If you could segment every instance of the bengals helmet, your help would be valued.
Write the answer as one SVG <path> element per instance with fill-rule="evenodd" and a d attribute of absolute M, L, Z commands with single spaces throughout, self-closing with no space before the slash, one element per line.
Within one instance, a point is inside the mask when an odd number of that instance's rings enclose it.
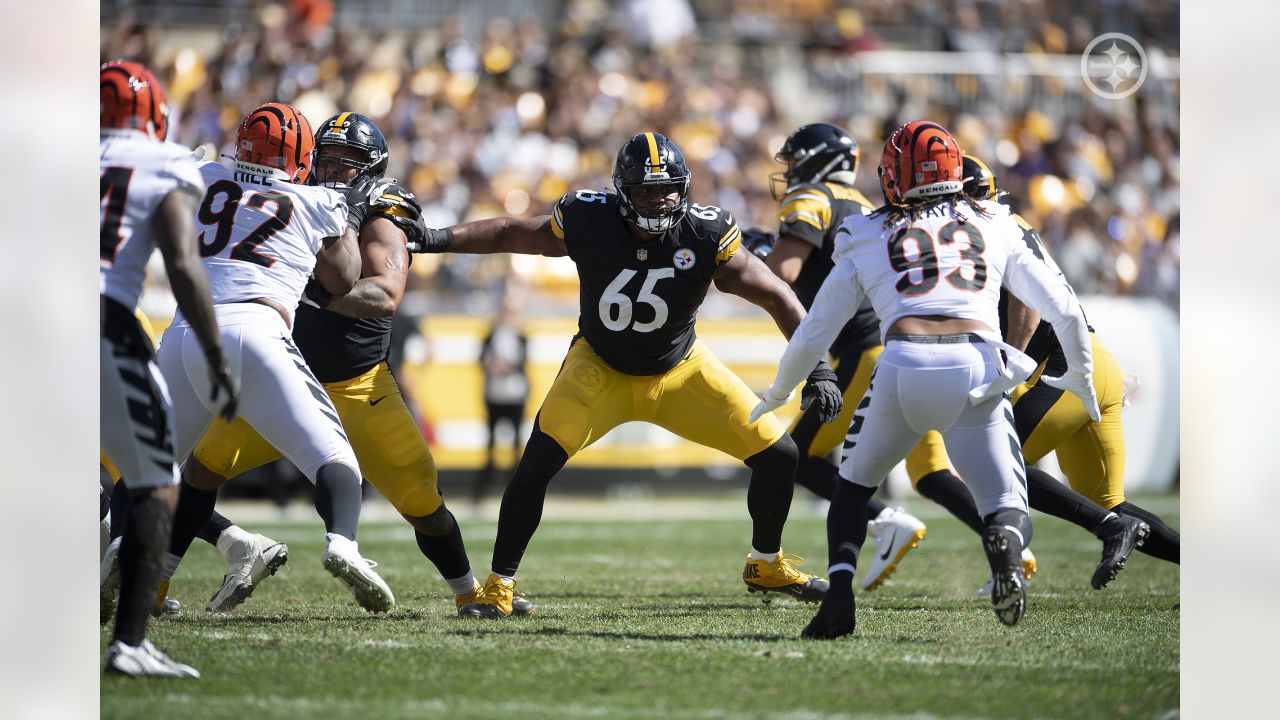
<path fill-rule="evenodd" d="M 964 194 L 976 200 L 983 200 L 992 199 L 997 193 L 997 177 L 983 161 L 972 155 L 964 154 L 962 164 L 963 188 Z"/>
<path fill-rule="evenodd" d="M 126 60 L 114 60 L 100 66 L 100 127 L 104 129 L 113 128 L 138 130 L 161 142 L 167 137 L 169 109 L 164 92 L 155 76 L 142 64 Z"/>
<path fill-rule="evenodd" d="M 962 152 L 955 138 L 939 124 L 929 121 L 914 121 L 898 127 L 886 141 L 879 169 L 881 186 L 887 203 L 900 205 L 909 200 L 916 200 L 961 192 L 963 187 L 962 174 Z"/>
<path fill-rule="evenodd" d="M 672 140 L 659 133 L 646 132 L 634 136 L 624 144 L 618 153 L 612 178 L 619 197 L 619 212 L 624 219 L 651 234 L 660 235 L 675 225 L 684 215 L 688 207 L 688 192 L 691 176 L 682 153 Z M 632 190 L 642 185 L 667 187 L 679 193 L 679 199 L 674 208 L 638 209 L 631 197 Z"/>
<path fill-rule="evenodd" d="M 319 126 L 315 136 L 315 145 L 317 153 L 316 165 L 331 164 L 356 169 L 357 173 L 350 184 L 354 185 L 362 177 L 368 176 L 378 179 L 384 175 L 388 166 L 389 151 L 387 142 L 382 132 L 370 118 L 362 114 L 351 112 L 343 112 L 327 120 Z M 335 156 L 322 156 L 325 146 L 342 146 L 357 149 L 365 158 L 361 161 Z M 311 179 L 329 187 L 343 184 L 332 180 L 321 182 L 314 172 Z"/>
<path fill-rule="evenodd" d="M 306 182 L 313 166 L 314 156 L 314 139 L 312 129 L 306 118 L 295 107 L 280 103 L 267 103 L 259 107 L 246 116 L 242 122 L 237 136 L 235 157 L 237 161 L 261 167 L 284 174 L 289 182 L 301 184 Z"/>
<path fill-rule="evenodd" d="M 858 145 L 851 135 L 840 127 L 826 123 L 815 123 L 801 126 L 791 134 L 774 157 L 776 161 L 787 165 L 787 170 L 770 174 L 770 190 L 775 200 L 780 200 L 787 188 L 798 184 L 820 182 L 835 172 L 848 172 L 848 177 L 843 184 L 852 185 L 856 176 L 859 154 Z"/>

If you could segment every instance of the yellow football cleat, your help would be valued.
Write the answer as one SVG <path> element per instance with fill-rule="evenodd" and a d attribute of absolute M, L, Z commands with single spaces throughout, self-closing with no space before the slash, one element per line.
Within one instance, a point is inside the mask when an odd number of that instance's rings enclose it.
<path fill-rule="evenodd" d="M 471 592 L 467 594 L 455 595 L 455 601 L 459 616 L 477 616 L 473 614 L 464 614 L 463 609 L 469 605 L 476 604 L 483 604 L 484 588 L 477 580 Z M 535 606 L 522 595 L 513 591 L 511 602 L 511 614 L 518 617 L 527 616 L 534 612 Z"/>
<path fill-rule="evenodd" d="M 499 619 L 508 617 L 513 614 L 514 590 L 515 582 L 505 583 L 495 574 L 490 574 L 484 585 L 480 590 L 478 599 L 459 608 L 458 612 L 461 617 L 474 617 L 492 619 Z"/>
<path fill-rule="evenodd" d="M 768 603 L 772 599 L 767 596 L 769 592 L 783 593 L 802 601 L 812 603 L 820 603 L 830 584 L 822 578 L 801 572 L 794 567 L 804 562 L 804 558 L 797 555 L 789 555 L 779 551 L 777 558 L 772 562 L 748 558 L 743 571 L 743 580 L 751 593 L 759 592 L 763 594 L 762 602 Z"/>

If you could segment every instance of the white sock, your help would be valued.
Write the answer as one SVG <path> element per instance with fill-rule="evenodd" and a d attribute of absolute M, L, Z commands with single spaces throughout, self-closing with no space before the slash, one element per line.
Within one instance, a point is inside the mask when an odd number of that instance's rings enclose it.
<path fill-rule="evenodd" d="M 476 579 L 471 571 L 467 571 L 466 575 L 453 579 L 445 579 L 454 595 L 465 595 L 470 594 L 477 583 Z"/>
<path fill-rule="evenodd" d="M 767 553 L 762 552 L 752 547 L 749 553 L 749 558 L 753 560 L 762 560 L 771 563 L 777 559 L 779 552 Z"/>
<path fill-rule="evenodd" d="M 338 534 L 332 533 L 326 533 L 326 549 L 337 548 L 343 552 L 358 554 L 358 543 L 355 541 Z"/>
<path fill-rule="evenodd" d="M 166 553 L 165 568 L 162 577 L 172 577 L 175 573 L 182 560 L 182 557 L 171 553 Z"/>
<path fill-rule="evenodd" d="M 252 535 L 238 526 L 232 525 L 224 530 L 219 536 L 216 542 L 216 547 L 224 556 L 230 562 L 238 558 L 233 558 L 230 554 L 231 545 L 241 541 L 252 542 Z"/>

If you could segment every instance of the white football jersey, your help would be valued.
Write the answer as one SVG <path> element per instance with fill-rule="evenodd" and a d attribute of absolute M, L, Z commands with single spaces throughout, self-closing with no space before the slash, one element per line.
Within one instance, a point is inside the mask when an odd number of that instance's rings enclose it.
<path fill-rule="evenodd" d="M 298 304 L 325 238 L 343 235 L 349 211 L 344 196 L 329 188 L 301 185 L 258 173 L 238 162 L 234 170 L 218 162 L 206 162 L 199 167 L 207 187 L 196 214 L 196 227 L 214 304 L 269 297 L 291 310 Z"/>
<path fill-rule="evenodd" d="M 100 143 L 100 225 L 101 229 L 100 292 L 131 309 L 136 307 L 146 272 L 146 266 L 155 246 L 151 218 L 162 199 L 175 190 L 185 190 L 198 197 L 204 191 L 204 182 L 189 149 L 172 143 L 159 142 L 138 131 L 103 131 Z"/>

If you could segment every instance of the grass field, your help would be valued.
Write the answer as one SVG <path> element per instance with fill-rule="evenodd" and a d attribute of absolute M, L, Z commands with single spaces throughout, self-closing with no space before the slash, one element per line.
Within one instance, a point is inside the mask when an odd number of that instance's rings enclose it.
<path fill-rule="evenodd" d="M 1082 530 L 1037 514 L 1034 546 L 1042 569 L 1031 582 L 1028 614 L 1018 628 L 1005 629 L 975 592 L 985 579 L 986 567 L 976 535 L 922 500 L 906 505 L 929 523 L 928 537 L 881 590 L 859 595 L 858 630 L 852 638 L 820 643 L 798 639 L 816 607 L 777 599 L 766 607 L 739 580 L 750 532 L 743 502 L 723 503 L 702 519 L 630 520 L 611 503 L 595 521 L 547 517 L 529 548 L 520 576 L 520 589 L 539 606 L 535 617 L 497 622 L 458 619 L 449 592 L 401 522 L 365 520 L 359 543 L 397 594 L 398 608 L 387 617 L 368 616 L 355 605 L 348 591 L 321 569 L 322 530 L 319 521 L 244 523 L 290 545 L 290 563 L 230 616 L 206 615 L 202 604 L 219 584 L 226 565 L 218 553 L 197 540 L 170 590 L 185 606 L 180 616 L 152 621 L 150 635 L 160 647 L 204 673 L 198 682 L 102 678 L 101 717 L 250 718 L 703 718 L 1029 718 L 1176 717 L 1179 698 L 1179 568 L 1137 553 L 1110 588 L 1094 592 L 1087 584 L 1101 545 Z M 820 573 L 825 565 L 825 522 L 798 499 L 784 539 L 784 550 L 811 558 L 805 569 Z M 493 521 L 464 521 L 464 534 L 476 573 L 487 569 L 494 532 Z M 1138 500 L 1177 525 L 1177 497 L 1163 496 Z"/>

